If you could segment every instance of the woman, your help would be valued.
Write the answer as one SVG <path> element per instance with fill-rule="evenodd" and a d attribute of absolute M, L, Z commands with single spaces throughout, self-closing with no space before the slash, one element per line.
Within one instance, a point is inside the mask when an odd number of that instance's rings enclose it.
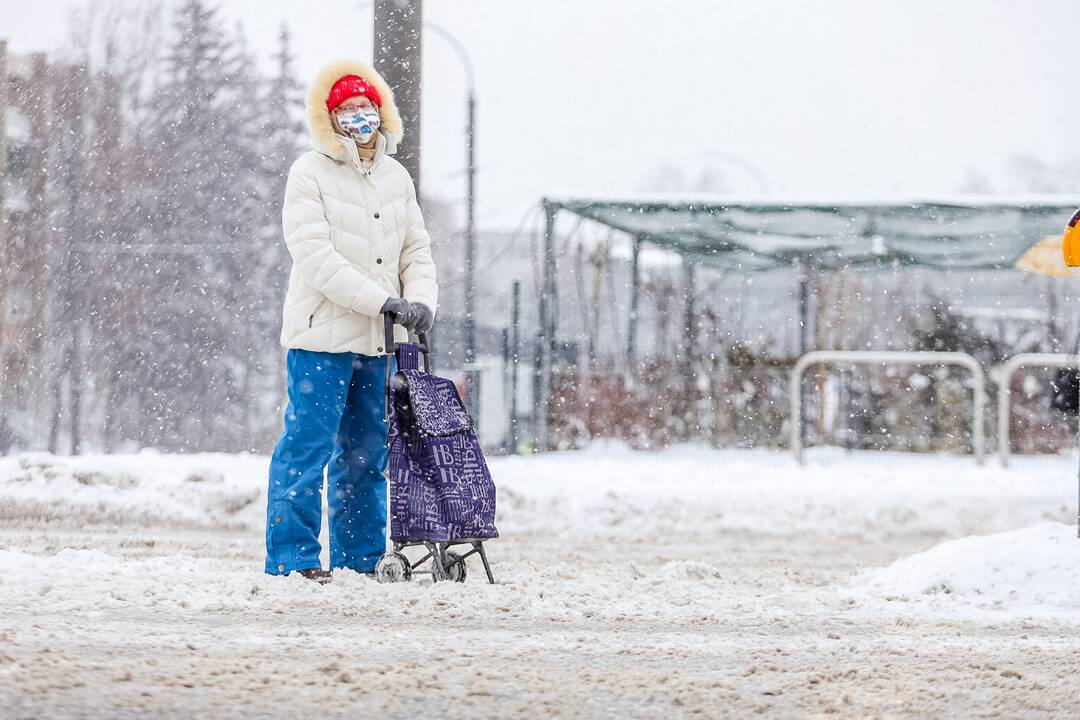
<path fill-rule="evenodd" d="M 315 147 L 294 161 L 287 180 L 282 215 L 284 235 L 293 263 L 284 304 L 281 343 L 287 347 L 288 404 L 284 416 L 284 431 L 275 448 L 270 464 L 266 542 L 266 573 L 286 575 L 294 571 L 320 582 L 330 582 L 331 573 L 321 568 L 319 534 L 321 523 L 323 470 L 327 469 L 330 570 L 343 567 L 370 574 L 384 549 L 385 507 L 386 422 L 383 415 L 386 353 L 381 312 L 389 312 L 403 328 L 425 333 L 433 323 L 438 290 L 429 239 L 409 172 L 391 156 L 402 136 L 402 124 L 389 86 L 373 68 L 356 60 L 339 60 L 320 70 L 309 90 L 306 105 L 307 121 Z M 398 326 L 396 340 L 407 340 L 406 330 Z"/>

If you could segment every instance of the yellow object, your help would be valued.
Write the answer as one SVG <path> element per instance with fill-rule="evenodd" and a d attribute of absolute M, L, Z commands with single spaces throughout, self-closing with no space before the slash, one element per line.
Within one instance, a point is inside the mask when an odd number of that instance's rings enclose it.
<path fill-rule="evenodd" d="M 1080 266 L 1080 210 L 1078 210 L 1071 220 L 1065 231 L 1063 242 L 1063 254 L 1065 264 L 1070 267 L 1075 267 Z"/>
<path fill-rule="evenodd" d="M 1016 261 L 1015 267 L 1037 274 L 1052 277 L 1069 277 L 1080 278 L 1080 268 L 1075 269 L 1068 266 L 1062 252 L 1062 235 L 1049 235 L 1042 239 L 1025 252 L 1023 256 Z M 1080 245 L 1076 248 L 1080 252 Z"/>

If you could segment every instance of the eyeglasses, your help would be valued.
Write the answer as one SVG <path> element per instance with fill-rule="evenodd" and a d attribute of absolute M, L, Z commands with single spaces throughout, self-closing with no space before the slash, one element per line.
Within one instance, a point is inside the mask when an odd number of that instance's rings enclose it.
<path fill-rule="evenodd" d="M 335 109 L 335 112 L 367 110 L 378 110 L 374 103 L 370 103 L 365 105 L 342 105 Z"/>

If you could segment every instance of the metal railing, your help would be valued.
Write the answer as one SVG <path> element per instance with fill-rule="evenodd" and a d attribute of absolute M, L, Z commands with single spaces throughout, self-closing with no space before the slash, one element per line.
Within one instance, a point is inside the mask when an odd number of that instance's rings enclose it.
<path fill-rule="evenodd" d="M 1080 367 L 1080 356 L 1065 354 L 1037 353 L 1022 353 L 1007 359 L 1000 367 L 998 379 L 998 451 L 1002 466 L 1007 467 L 1009 463 L 1010 450 L 1011 400 L 1011 378 L 1022 367 L 1040 367 L 1049 368 Z"/>
<path fill-rule="evenodd" d="M 814 351 L 801 356 L 791 371 L 789 391 L 791 399 L 790 431 L 792 454 L 799 464 L 805 464 L 802 431 L 802 377 L 806 369 L 814 364 L 835 363 L 871 365 L 886 365 L 890 364 L 935 366 L 950 365 L 964 367 L 972 373 L 973 383 L 973 402 L 972 441 L 973 453 L 978 464 L 983 464 L 985 449 L 984 415 L 985 392 L 985 375 L 977 360 L 967 353 L 949 352 L 852 351 Z"/>

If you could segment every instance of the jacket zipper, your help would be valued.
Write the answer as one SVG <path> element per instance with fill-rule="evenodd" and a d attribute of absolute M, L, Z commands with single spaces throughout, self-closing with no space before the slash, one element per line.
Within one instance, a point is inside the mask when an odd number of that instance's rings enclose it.
<path fill-rule="evenodd" d="M 317 311 L 322 305 L 327 298 L 323 297 L 318 302 L 314 308 L 309 316 L 309 328 L 313 327 L 313 320 L 314 316 Z"/>

